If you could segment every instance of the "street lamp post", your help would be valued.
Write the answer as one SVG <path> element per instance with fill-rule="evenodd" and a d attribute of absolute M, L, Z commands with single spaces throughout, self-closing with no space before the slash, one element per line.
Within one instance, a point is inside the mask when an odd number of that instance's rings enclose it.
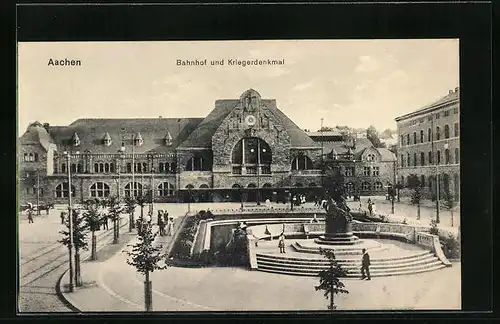
<path fill-rule="evenodd" d="M 155 170 L 153 166 L 151 169 L 151 206 L 150 204 L 151 217 L 153 217 L 154 209 L 154 190 L 155 192 L 154 185 L 154 172 Z"/>
<path fill-rule="evenodd" d="M 189 214 L 191 210 L 190 206 L 191 207 L 190 205 L 191 201 L 191 187 L 188 187 L 188 212 Z"/>
<path fill-rule="evenodd" d="M 73 221 L 72 204 L 72 200 L 71 169 L 71 155 L 69 151 L 64 151 L 67 158 L 68 182 L 68 208 L 69 214 L 68 218 L 69 224 L 69 243 L 68 247 L 69 251 L 69 270 L 70 274 L 69 291 L 74 293 L 74 280 L 73 257 Z"/>
<path fill-rule="evenodd" d="M 37 215 L 40 216 L 40 193 L 39 195 L 40 187 L 39 171 L 37 168 L 37 183 L 36 187 L 37 191 Z"/>

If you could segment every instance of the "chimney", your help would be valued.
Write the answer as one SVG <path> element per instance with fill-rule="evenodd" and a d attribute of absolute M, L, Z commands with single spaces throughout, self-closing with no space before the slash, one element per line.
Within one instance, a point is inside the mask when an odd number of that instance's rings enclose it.
<path fill-rule="evenodd" d="M 45 130 L 49 133 L 49 125 L 50 127 L 49 123 L 43 123 L 43 126 Z"/>

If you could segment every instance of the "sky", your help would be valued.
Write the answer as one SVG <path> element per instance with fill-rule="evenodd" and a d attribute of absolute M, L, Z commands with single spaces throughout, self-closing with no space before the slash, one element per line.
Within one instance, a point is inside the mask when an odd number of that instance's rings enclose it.
<path fill-rule="evenodd" d="M 373 124 L 380 132 L 387 128 L 396 129 L 395 118 L 437 100 L 459 85 L 459 42 L 455 39 L 436 39 L 432 40 L 291 40 L 269 41 L 206 41 L 144 42 L 36 42 L 18 44 L 18 131 L 21 135 L 32 121 L 61 126 L 69 124 L 79 118 L 110 118 L 205 117 L 214 107 L 215 99 L 237 99 L 245 90 L 252 88 L 259 92 L 263 99 L 276 99 L 278 107 L 302 129 L 319 130 L 322 117 L 324 126 L 346 125 L 357 128 L 365 128 Z M 284 65 L 249 66 L 227 65 L 229 59 L 250 60 L 284 60 Z M 81 60 L 81 66 L 48 66 L 49 59 L 66 59 Z M 207 60 L 207 66 L 177 66 L 178 60 Z M 210 66 L 210 60 L 225 60 L 224 66 Z"/>

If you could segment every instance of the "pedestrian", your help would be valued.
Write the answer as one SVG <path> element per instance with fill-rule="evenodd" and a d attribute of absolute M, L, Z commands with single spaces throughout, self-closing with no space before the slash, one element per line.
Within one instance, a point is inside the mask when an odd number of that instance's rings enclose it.
<path fill-rule="evenodd" d="M 286 253 L 285 246 L 285 241 L 284 232 L 282 232 L 279 237 L 278 244 L 279 250 L 280 248 L 280 253 Z"/>
<path fill-rule="evenodd" d="M 168 230 L 167 235 L 171 236 L 173 235 L 174 227 L 174 220 L 175 219 L 171 218 L 169 220 L 168 226 Z"/>
<path fill-rule="evenodd" d="M 162 218 L 163 212 L 162 210 L 158 210 L 157 215 L 157 225 L 160 226 L 160 219 Z"/>
<path fill-rule="evenodd" d="M 65 212 L 63 211 L 62 210 L 60 214 L 61 224 L 64 224 L 65 216 Z"/>
<path fill-rule="evenodd" d="M 371 280 L 369 268 L 370 264 L 370 257 L 366 249 L 362 249 L 362 253 L 363 253 L 362 257 L 361 276 L 362 274 L 361 280 L 367 278 L 367 280 Z M 365 276 L 365 272 L 366 270 L 366 274 Z"/>
<path fill-rule="evenodd" d="M 160 232 L 160 236 L 164 236 L 165 234 L 165 221 L 163 215 L 163 214 L 159 216 L 158 224 L 159 226 Z"/>
<path fill-rule="evenodd" d="M 109 228 L 109 218 L 105 216 L 100 220 L 102 220 L 103 230 L 108 230 Z"/>
<path fill-rule="evenodd" d="M 33 211 L 30 207 L 28 210 L 28 222 L 30 223 L 34 223 L 33 216 Z"/>

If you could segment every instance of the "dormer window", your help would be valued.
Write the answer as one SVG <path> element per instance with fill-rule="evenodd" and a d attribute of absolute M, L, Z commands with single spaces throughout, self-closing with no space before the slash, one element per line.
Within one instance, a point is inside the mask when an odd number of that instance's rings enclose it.
<path fill-rule="evenodd" d="M 72 142 L 73 146 L 75 146 L 76 147 L 80 145 L 80 140 L 76 132 L 75 132 L 72 138 Z"/>
<path fill-rule="evenodd" d="M 367 161 L 375 161 L 375 155 L 373 154 L 368 154 L 366 158 Z"/>
<path fill-rule="evenodd" d="M 103 140 L 103 144 L 106 146 L 110 146 L 112 144 L 112 140 L 109 134 L 110 133 L 106 133 L 104 136 Z"/>
<path fill-rule="evenodd" d="M 166 146 L 171 146 L 172 144 L 172 137 L 170 133 L 171 132 L 167 132 L 167 133 L 164 139 L 164 142 Z"/>
<path fill-rule="evenodd" d="M 143 139 L 140 133 L 138 133 L 134 139 L 134 145 L 137 146 L 141 146 L 143 143 Z"/>

